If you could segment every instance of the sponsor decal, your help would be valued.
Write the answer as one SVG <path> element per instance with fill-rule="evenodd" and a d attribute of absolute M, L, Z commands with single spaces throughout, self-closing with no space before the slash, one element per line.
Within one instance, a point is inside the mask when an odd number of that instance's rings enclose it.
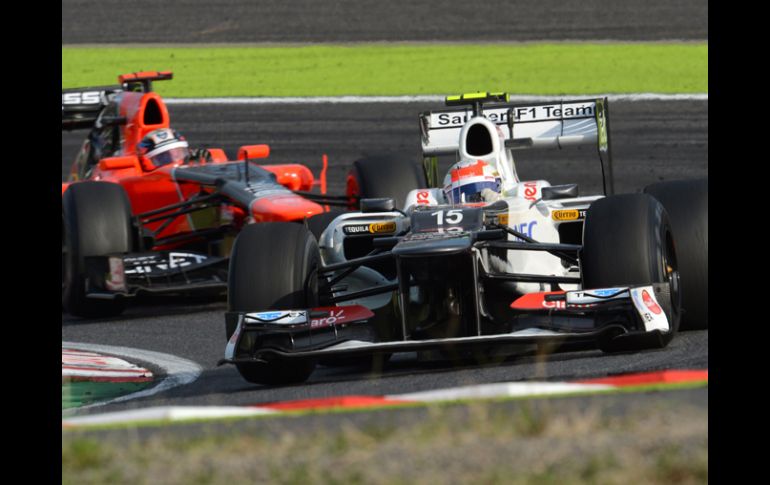
<path fill-rule="evenodd" d="M 386 221 L 388 222 L 373 223 L 369 225 L 369 231 L 374 234 L 385 234 L 394 233 L 396 230 L 396 225 L 395 221 Z"/>
<path fill-rule="evenodd" d="M 626 288 L 608 288 L 602 289 L 591 290 L 588 292 L 586 292 L 586 296 L 594 296 L 605 297 L 619 293 L 619 292 L 628 289 Z"/>
<path fill-rule="evenodd" d="M 569 209 L 571 210 L 556 210 L 552 212 L 552 219 L 558 221 L 568 221 L 585 219 L 586 210 Z"/>
<path fill-rule="evenodd" d="M 512 309 L 528 311 L 527 310 L 534 311 L 546 309 L 564 309 L 566 305 L 564 297 L 565 292 L 561 291 L 557 292 L 543 292 L 529 293 L 521 296 L 510 305 Z"/>
<path fill-rule="evenodd" d="M 344 234 L 349 235 L 362 234 L 369 233 L 369 224 L 353 224 L 349 225 L 344 225 L 343 230 Z"/>
<path fill-rule="evenodd" d="M 109 273 L 107 276 L 105 283 L 106 288 L 111 291 L 126 291 L 125 274 L 124 264 L 122 258 L 116 257 L 109 257 Z"/>
<path fill-rule="evenodd" d="M 529 222 L 525 222 L 518 224 L 514 224 L 511 228 L 516 231 L 523 234 L 529 238 L 533 238 L 533 229 L 536 224 L 537 226 L 537 221 L 531 221 Z M 514 240 L 521 240 L 518 238 L 514 238 Z"/>
<path fill-rule="evenodd" d="M 273 312 L 261 312 L 253 314 L 256 318 L 263 320 L 276 320 L 286 315 L 286 312 L 281 312 L 275 311 Z"/>
<path fill-rule="evenodd" d="M 644 303 L 654 314 L 658 315 L 662 313 L 662 309 L 661 308 L 650 295 L 646 290 L 642 290 L 642 299 Z"/>
<path fill-rule="evenodd" d="M 647 287 L 631 288 L 630 290 L 632 301 L 640 317 L 644 322 L 646 331 L 656 330 L 670 331 L 670 325 L 666 316 L 657 302 L 654 296 L 654 291 L 652 286 L 645 286 Z"/>
<path fill-rule="evenodd" d="M 538 191 L 537 182 L 524 182 L 524 199 L 531 201 L 536 201 L 536 196 Z"/>
<path fill-rule="evenodd" d="M 567 300 L 568 304 L 573 305 L 603 303 L 601 302 L 612 300 L 623 299 L 628 297 L 628 288 L 618 287 L 620 288 L 607 288 L 583 291 L 571 291 L 567 293 Z"/>
<path fill-rule="evenodd" d="M 514 117 L 514 122 L 535 121 L 543 121 L 553 119 L 582 118 L 594 117 L 595 104 L 591 101 L 590 103 L 580 104 L 550 105 L 546 105 L 527 107 L 519 107 L 513 109 Z"/>
<path fill-rule="evenodd" d="M 293 310 L 289 311 L 271 311 L 251 313 L 247 314 L 247 317 L 261 321 L 265 323 L 278 324 L 302 324 L 307 322 L 307 315 L 306 311 Z"/>
<path fill-rule="evenodd" d="M 551 301 L 543 300 L 541 305 L 545 308 L 550 309 L 565 309 L 566 307 L 566 302 L 565 300 L 561 300 Z"/>
<path fill-rule="evenodd" d="M 320 318 L 312 319 L 310 323 L 312 328 L 317 328 L 331 326 L 335 325 L 335 324 L 344 322 L 347 319 L 345 313 L 344 308 L 339 310 L 334 310 L 330 311 L 328 316 Z"/>
<path fill-rule="evenodd" d="M 595 114 L 595 102 L 584 102 L 560 104 L 551 104 L 532 106 L 523 106 L 513 108 L 514 123 L 570 119 L 593 118 Z M 462 126 L 469 120 L 472 114 L 470 110 L 460 110 L 449 113 L 431 113 L 430 127 L 441 128 L 450 128 Z M 492 122 L 498 124 L 507 124 L 509 107 L 503 108 L 492 108 L 483 110 L 484 116 Z"/>
<path fill-rule="evenodd" d="M 416 196 L 418 205 L 419 204 L 426 204 L 426 205 L 430 203 L 429 201 L 430 193 L 427 191 L 419 191 Z"/>
<path fill-rule="evenodd" d="M 369 223 L 357 224 L 351 224 L 343 226 L 343 233 L 347 235 L 374 234 L 390 234 L 395 232 L 397 227 L 395 221 L 388 221 L 384 222 Z"/>
<path fill-rule="evenodd" d="M 125 270 L 125 274 L 144 274 L 151 273 L 155 271 L 165 271 L 171 269 L 186 267 L 203 262 L 209 257 L 203 255 L 190 253 L 170 252 L 167 260 L 163 259 L 160 255 L 145 256 L 125 258 L 124 262 L 132 267 L 129 269 Z"/>
<path fill-rule="evenodd" d="M 351 305 L 343 307 L 326 307 L 313 309 L 313 311 L 328 311 L 328 315 L 318 318 L 311 319 L 310 324 L 311 329 L 320 328 L 343 324 L 360 320 L 368 319 L 374 316 L 370 309 L 360 305 Z"/>
<path fill-rule="evenodd" d="M 62 104 L 66 105 L 97 104 L 101 104 L 102 95 L 102 91 L 86 91 L 84 92 L 78 92 L 62 93 Z"/>

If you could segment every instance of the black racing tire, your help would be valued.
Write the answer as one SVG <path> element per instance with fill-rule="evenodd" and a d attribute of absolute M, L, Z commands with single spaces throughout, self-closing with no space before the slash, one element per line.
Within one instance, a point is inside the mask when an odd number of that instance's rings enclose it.
<path fill-rule="evenodd" d="M 682 300 L 683 312 L 679 330 L 708 329 L 708 179 L 660 182 L 645 187 L 644 192 L 656 198 L 665 208 L 669 216 L 677 252 L 682 290 Z"/>
<path fill-rule="evenodd" d="M 428 187 L 424 170 L 421 165 L 410 160 L 409 155 L 389 154 L 384 154 L 361 159 L 354 162 L 347 176 L 347 195 L 363 198 L 393 198 L 397 209 L 404 209 L 403 205 L 409 192 L 415 189 Z"/>
<path fill-rule="evenodd" d="M 110 301 L 86 298 L 86 283 L 85 258 L 89 256 L 97 256 L 115 253 L 127 253 L 132 251 L 134 239 L 131 206 L 124 189 L 118 184 L 95 181 L 87 181 L 71 184 L 62 196 L 62 307 L 72 315 L 90 318 L 106 317 L 118 315 L 125 309 L 125 300 L 120 297 Z"/>
<path fill-rule="evenodd" d="M 320 238 L 323 232 L 336 217 L 346 212 L 339 209 L 332 209 L 328 212 L 314 215 L 306 219 L 305 223 L 308 229 L 315 237 L 318 242 Z"/>
<path fill-rule="evenodd" d="M 255 311 L 310 308 L 318 305 L 317 267 L 321 263 L 316 239 L 303 224 L 277 222 L 252 224 L 245 227 L 236 238 L 230 260 L 228 279 L 228 310 L 233 311 Z M 298 383 L 306 381 L 315 368 L 315 360 L 276 359 L 268 362 L 240 363 L 236 365 L 238 371 L 245 380 L 256 384 L 275 385 Z M 226 336 L 228 341 L 236 329 L 234 325 L 226 325 Z"/>
<path fill-rule="evenodd" d="M 589 207 L 584 225 L 583 246 L 580 259 L 583 283 L 583 289 L 635 285 L 669 282 L 671 290 L 667 298 L 659 301 L 669 321 L 670 330 L 666 332 L 656 331 L 638 334 L 627 334 L 620 338 L 609 337 L 599 340 L 599 348 L 606 352 L 610 352 L 665 347 L 677 332 L 681 315 L 681 296 L 677 261 L 671 228 L 665 208 L 651 196 L 644 194 L 613 195 L 596 201 Z"/>

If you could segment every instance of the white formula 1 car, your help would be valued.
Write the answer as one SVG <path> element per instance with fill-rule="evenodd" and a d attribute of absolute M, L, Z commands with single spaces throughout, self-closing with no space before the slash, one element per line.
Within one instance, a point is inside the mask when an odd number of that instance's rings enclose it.
<path fill-rule="evenodd" d="M 360 197 L 360 211 L 313 218 L 307 224 L 277 223 L 251 225 L 238 235 L 231 258 L 229 277 L 229 310 L 226 316 L 227 345 L 222 363 L 234 363 L 246 381 L 270 384 L 306 381 L 315 365 L 354 358 L 389 357 L 393 352 L 417 351 L 419 355 L 483 358 L 540 344 L 557 346 L 567 342 L 593 342 L 605 352 L 666 347 L 681 326 L 707 328 L 707 180 L 656 183 L 642 193 L 613 195 L 608 104 L 606 98 L 512 105 L 505 94 L 477 93 L 446 98 L 448 108 L 420 114 L 423 160 L 421 171 L 411 161 L 381 157 L 355 162 L 348 179 L 348 193 Z M 579 196 L 576 184 L 552 186 L 545 180 L 519 180 L 512 155 L 518 150 L 560 148 L 586 144 L 597 146 L 606 195 Z M 465 175 L 476 165 L 492 168 L 498 189 L 475 199 L 453 193 L 456 174 Z M 440 185 L 437 156 L 453 154 L 463 168 Z"/>

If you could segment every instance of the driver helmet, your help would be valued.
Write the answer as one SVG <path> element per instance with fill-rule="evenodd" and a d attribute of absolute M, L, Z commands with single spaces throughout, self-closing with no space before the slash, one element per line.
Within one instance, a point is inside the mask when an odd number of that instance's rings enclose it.
<path fill-rule="evenodd" d="M 465 160 L 456 163 L 449 170 L 444 180 L 444 193 L 448 202 L 452 204 L 474 203 L 485 202 L 488 198 L 481 193 L 486 190 L 499 194 L 501 186 L 501 179 L 499 174 L 493 167 L 481 160 Z"/>
<path fill-rule="evenodd" d="M 185 161 L 189 155 L 189 151 L 188 144 L 184 137 L 174 130 L 167 128 L 153 130 L 145 136 L 138 145 L 138 154 L 148 160 L 154 169 L 172 163 L 180 161 Z"/>

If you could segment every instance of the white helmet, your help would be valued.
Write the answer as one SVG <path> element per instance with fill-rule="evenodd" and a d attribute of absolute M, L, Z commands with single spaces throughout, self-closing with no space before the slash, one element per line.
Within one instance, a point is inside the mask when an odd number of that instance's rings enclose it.
<path fill-rule="evenodd" d="M 444 191 L 447 201 L 454 204 L 485 202 L 486 198 L 481 194 L 485 190 L 490 190 L 499 194 L 501 189 L 501 179 L 499 174 L 492 166 L 481 160 L 463 160 L 453 165 L 448 172 L 444 180 Z"/>
<path fill-rule="evenodd" d="M 186 160 L 189 154 L 188 144 L 184 137 L 174 130 L 166 128 L 162 128 L 153 131 L 147 134 L 140 142 L 137 147 L 138 154 L 147 158 L 154 168 L 160 167 L 175 162 Z"/>

